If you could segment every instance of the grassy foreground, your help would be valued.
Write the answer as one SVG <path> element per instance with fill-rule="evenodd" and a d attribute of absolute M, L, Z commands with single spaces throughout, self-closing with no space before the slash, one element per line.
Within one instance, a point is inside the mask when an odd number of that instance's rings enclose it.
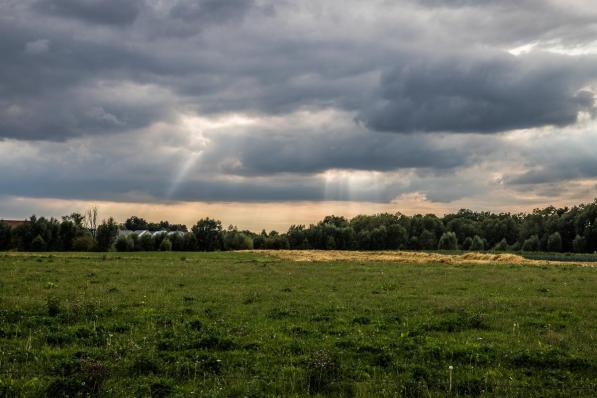
<path fill-rule="evenodd" d="M 557 396 L 594 397 L 597 393 L 597 269 L 572 266 L 550 266 L 429 264 L 421 265 L 347 261 L 299 263 L 255 253 L 153 253 L 118 254 L 0 254 L 0 397 L 23 396 L 205 396 L 209 397 L 282 396 L 477 396 Z"/>

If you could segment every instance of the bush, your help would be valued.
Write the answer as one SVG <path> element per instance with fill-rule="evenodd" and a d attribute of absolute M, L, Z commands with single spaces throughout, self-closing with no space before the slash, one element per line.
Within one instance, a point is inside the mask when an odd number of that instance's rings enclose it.
<path fill-rule="evenodd" d="M 133 251 L 134 249 L 134 244 L 132 239 L 128 236 L 120 236 L 116 241 L 115 245 L 115 249 L 120 252 L 124 252 Z"/>
<path fill-rule="evenodd" d="M 475 235 L 473 239 L 470 247 L 470 251 L 484 251 L 485 249 L 485 244 L 482 238 L 477 235 Z"/>
<path fill-rule="evenodd" d="M 47 247 L 46 243 L 42 236 L 41 235 L 37 235 L 32 241 L 31 246 L 31 251 L 38 252 L 45 251 Z"/>
<path fill-rule="evenodd" d="M 439 241 L 438 248 L 438 249 L 443 250 L 456 250 L 458 249 L 457 238 L 456 234 L 453 232 L 445 232 L 441 237 Z"/>
<path fill-rule="evenodd" d="M 94 239 L 89 235 L 81 235 L 83 236 L 76 237 L 73 241 L 73 250 L 82 252 L 89 251 L 93 250 L 95 243 Z"/>

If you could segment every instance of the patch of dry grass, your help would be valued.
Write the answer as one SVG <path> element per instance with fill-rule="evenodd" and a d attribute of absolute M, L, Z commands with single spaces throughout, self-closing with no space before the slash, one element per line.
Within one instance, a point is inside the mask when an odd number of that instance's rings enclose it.
<path fill-rule="evenodd" d="M 415 264 L 438 263 L 455 264 L 493 264 L 498 263 L 522 265 L 569 265 L 594 266 L 594 264 L 578 262 L 578 263 L 537 260 L 527 259 L 519 255 L 508 253 L 480 253 L 446 254 L 422 252 L 394 251 L 340 251 L 328 250 L 324 251 L 312 250 L 265 250 L 256 252 L 298 262 L 318 262 L 341 261 L 358 261 L 371 262 L 371 261 L 404 263 Z"/>

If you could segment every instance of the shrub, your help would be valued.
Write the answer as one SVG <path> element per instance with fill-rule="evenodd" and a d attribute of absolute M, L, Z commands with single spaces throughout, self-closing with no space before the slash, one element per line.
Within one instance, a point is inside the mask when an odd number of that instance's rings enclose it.
<path fill-rule="evenodd" d="M 72 246 L 74 251 L 80 251 L 82 252 L 89 251 L 93 250 L 95 243 L 94 239 L 89 235 L 81 235 L 83 236 L 76 237 L 73 241 L 73 246 Z"/>
<path fill-rule="evenodd" d="M 134 244 L 131 238 L 127 236 L 120 236 L 116 241 L 115 245 L 115 249 L 120 252 L 124 252 L 133 251 L 134 249 Z"/>
<path fill-rule="evenodd" d="M 547 250 L 550 252 L 561 252 L 562 250 L 562 240 L 561 235 L 557 232 L 555 232 L 548 237 L 547 244 Z"/>
<path fill-rule="evenodd" d="M 485 244 L 482 238 L 477 235 L 475 235 L 473 239 L 470 247 L 470 251 L 484 251 L 485 249 Z"/>
<path fill-rule="evenodd" d="M 458 249 L 457 238 L 456 234 L 453 232 L 445 232 L 441 237 L 438 244 L 438 249 L 443 250 L 456 250 Z"/>

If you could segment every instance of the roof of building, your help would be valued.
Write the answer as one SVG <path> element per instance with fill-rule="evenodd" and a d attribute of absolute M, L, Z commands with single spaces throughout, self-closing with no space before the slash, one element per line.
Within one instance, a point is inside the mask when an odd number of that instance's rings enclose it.
<path fill-rule="evenodd" d="M 0 219 L 0 221 L 5 223 L 9 225 L 11 227 L 15 227 L 19 225 L 23 224 L 27 221 L 23 220 L 10 220 Z"/>

